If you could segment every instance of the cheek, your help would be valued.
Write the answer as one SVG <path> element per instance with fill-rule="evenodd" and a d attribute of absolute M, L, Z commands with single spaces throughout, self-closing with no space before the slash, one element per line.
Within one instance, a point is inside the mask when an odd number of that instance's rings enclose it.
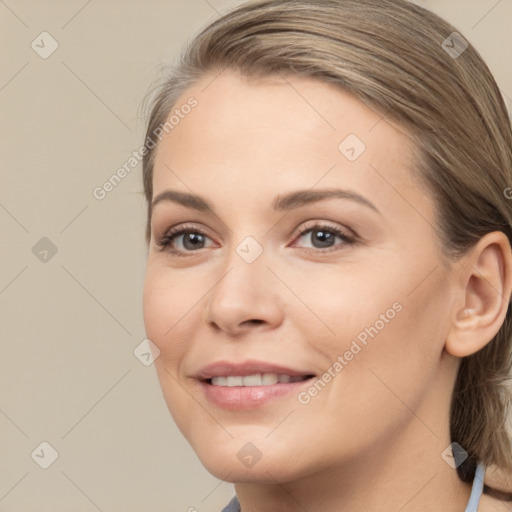
<path fill-rule="evenodd" d="M 186 349 L 184 341 L 180 343 L 179 339 L 186 340 L 186 336 L 182 332 L 188 315 L 193 313 L 192 308 L 197 299 L 191 288 L 164 269 L 159 269 L 148 265 L 144 282 L 143 297 L 143 315 L 145 328 L 147 336 L 160 350 L 159 361 L 176 361 L 180 359 Z"/>
<path fill-rule="evenodd" d="M 433 378 L 441 356 L 448 326 L 446 314 L 450 299 L 447 284 L 447 277 L 439 270 L 424 280 L 417 276 L 428 276 L 429 269 L 388 264 L 387 273 L 379 275 L 369 267 L 363 274 L 354 267 L 350 271 L 334 272 L 330 279 L 324 278 L 310 283 L 308 298 L 310 307 L 329 329 L 318 329 L 319 321 L 309 314 L 309 321 L 301 320 L 301 330 L 306 336 L 313 349 L 322 353 L 326 370 L 330 369 L 335 378 L 326 377 L 346 400 L 363 395 L 378 408 L 379 401 L 383 399 L 393 399 L 393 394 L 387 386 L 406 399 L 416 402 L 428 386 L 428 381 Z M 394 268 L 399 268 L 400 272 L 389 271 Z"/>
<path fill-rule="evenodd" d="M 404 280 L 402 286 L 396 286 L 390 291 L 381 291 L 379 299 L 369 303 L 365 309 L 364 318 L 356 328 L 358 332 L 350 339 L 362 348 L 347 366 L 345 374 L 347 387 L 344 391 L 350 396 L 364 398 L 363 402 L 371 404 L 370 409 L 384 421 L 388 416 L 391 409 L 395 410 L 397 419 L 408 413 L 403 408 L 404 403 L 414 411 L 430 392 L 437 375 L 442 354 L 447 327 L 446 316 L 448 309 L 448 296 L 442 292 L 445 282 L 442 276 L 434 276 L 412 292 L 416 279 Z M 358 408 L 358 399 L 352 406 Z M 344 340 L 345 346 L 350 340 Z"/>
<path fill-rule="evenodd" d="M 186 437 L 188 428 L 184 422 L 183 411 L 187 411 L 190 401 L 190 397 L 183 389 L 183 385 L 178 383 L 178 377 L 180 365 L 186 355 L 188 348 L 187 320 L 192 313 L 191 306 L 197 301 L 194 297 L 186 283 L 182 283 L 164 269 L 148 265 L 144 282 L 143 297 L 143 313 L 146 335 L 160 349 L 160 355 L 155 360 L 154 364 L 166 404 L 177 425 Z"/>
<path fill-rule="evenodd" d="M 301 323 L 301 331 L 308 334 L 304 337 L 319 348 L 323 346 L 330 352 L 338 354 L 342 351 L 348 350 L 351 340 L 359 335 L 362 342 L 369 336 L 364 329 L 377 325 L 377 330 L 382 331 L 400 314 L 396 309 L 401 309 L 400 302 L 403 295 L 396 285 L 396 277 L 390 272 L 378 275 L 372 269 L 354 262 L 338 267 L 328 267 L 296 276 L 288 281 L 293 283 L 292 288 L 303 301 L 307 309 L 293 297 L 288 298 L 294 310 L 290 310 L 293 320 Z M 319 343 L 319 336 L 321 334 L 323 342 Z"/>

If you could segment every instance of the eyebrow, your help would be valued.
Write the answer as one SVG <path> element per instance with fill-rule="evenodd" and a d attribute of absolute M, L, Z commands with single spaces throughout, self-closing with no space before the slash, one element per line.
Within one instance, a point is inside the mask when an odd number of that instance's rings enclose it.
<path fill-rule="evenodd" d="M 361 195 L 353 191 L 338 189 L 324 189 L 320 190 L 300 190 L 277 196 L 273 204 L 274 211 L 287 211 L 307 205 L 322 200 L 336 198 L 349 200 L 367 207 L 380 214 L 380 212 L 374 204 Z M 172 190 L 168 189 L 157 195 L 152 202 L 152 209 L 161 202 L 168 201 L 176 203 L 188 208 L 204 212 L 210 211 L 214 213 L 214 209 L 203 197 L 196 195 Z"/>

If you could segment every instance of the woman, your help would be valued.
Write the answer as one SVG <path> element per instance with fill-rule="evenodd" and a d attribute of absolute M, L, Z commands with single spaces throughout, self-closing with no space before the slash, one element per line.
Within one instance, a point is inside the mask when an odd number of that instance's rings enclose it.
<path fill-rule="evenodd" d="M 361 511 L 508 510 L 507 480 L 493 489 L 483 484 L 485 469 L 492 466 L 505 475 L 512 470 L 511 443 L 506 423 L 511 391 L 505 386 L 511 367 L 512 207 L 506 192 L 512 183 L 512 134 L 507 112 L 496 83 L 478 53 L 453 27 L 430 12 L 404 0 L 251 0 L 210 25 L 190 43 L 151 99 L 143 169 L 148 210 L 147 241 L 149 245 L 144 291 L 144 318 L 147 334 L 161 352 L 155 363 L 166 402 L 176 422 L 207 470 L 220 479 L 235 483 L 236 496 L 224 511 Z"/>

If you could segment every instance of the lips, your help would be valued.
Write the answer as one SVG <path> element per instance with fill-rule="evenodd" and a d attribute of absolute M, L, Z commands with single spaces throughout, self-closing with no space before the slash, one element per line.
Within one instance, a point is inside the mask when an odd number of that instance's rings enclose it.
<path fill-rule="evenodd" d="M 196 376 L 200 384 L 199 388 L 204 397 L 212 404 L 227 411 L 246 411 L 261 408 L 280 400 L 290 400 L 306 387 L 310 385 L 310 378 L 315 376 L 313 372 L 273 363 L 254 360 L 249 360 L 242 363 L 219 361 L 203 367 Z"/>

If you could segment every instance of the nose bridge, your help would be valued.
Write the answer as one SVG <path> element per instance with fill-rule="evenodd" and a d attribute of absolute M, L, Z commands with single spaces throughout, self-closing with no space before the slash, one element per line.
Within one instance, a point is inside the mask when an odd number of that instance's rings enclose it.
<path fill-rule="evenodd" d="M 239 244 L 234 246 L 225 261 L 225 267 L 226 271 L 223 277 L 214 288 L 211 292 L 219 297 L 223 296 L 227 301 L 231 298 L 236 299 L 241 303 L 251 298 L 249 297 L 257 298 L 261 293 L 260 287 L 264 287 L 267 280 L 269 271 L 266 267 L 268 256 L 263 247 L 253 236 L 246 236 Z M 268 286 L 266 291 L 269 292 Z"/>
<path fill-rule="evenodd" d="M 221 278 L 217 281 L 208 297 L 207 320 L 226 330 L 234 330 L 244 322 L 251 320 L 257 320 L 272 323 L 276 322 L 280 315 L 280 307 L 275 288 L 271 286 L 272 273 L 267 269 L 268 255 L 264 248 L 254 237 L 248 236 L 232 249 L 225 261 L 224 271 Z"/>

